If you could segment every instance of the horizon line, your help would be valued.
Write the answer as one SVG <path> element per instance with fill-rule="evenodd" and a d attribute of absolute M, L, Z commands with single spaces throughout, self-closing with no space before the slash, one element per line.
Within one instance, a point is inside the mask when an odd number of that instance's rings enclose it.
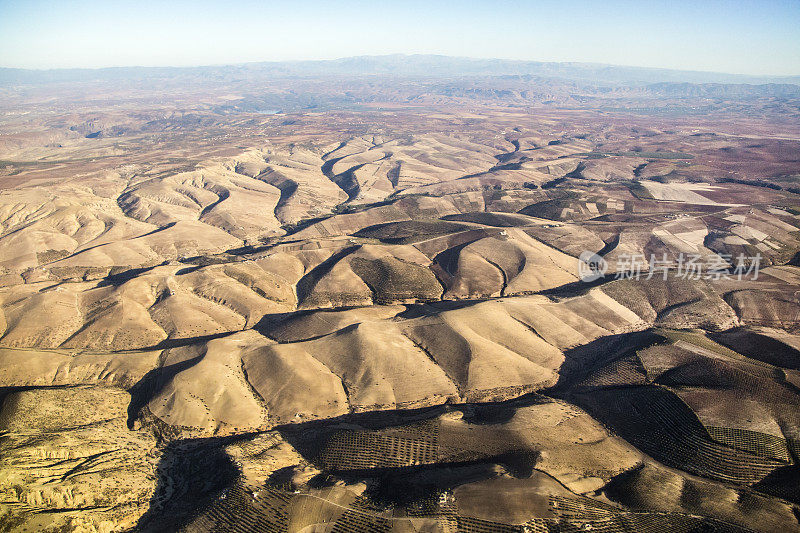
<path fill-rule="evenodd" d="M 724 75 L 748 78 L 800 78 L 800 73 L 790 74 L 756 74 L 719 71 L 635 65 L 573 60 L 561 61 L 530 59 L 512 59 L 497 57 L 485 57 L 461 56 L 433 53 L 390 53 L 388 54 L 367 54 L 329 58 L 312 58 L 277 60 L 266 59 L 262 60 L 238 62 L 160 65 L 150 64 L 128 64 L 122 65 L 57 67 L 39 68 L 8 66 L 0 65 L 0 69 L 33 72 L 79 71 L 77 70 L 95 71 L 121 69 L 183 69 L 244 66 L 249 65 L 279 64 L 320 63 L 331 63 L 351 59 L 370 58 L 374 59 L 396 57 L 432 57 L 476 61 L 497 61 L 509 63 L 528 64 L 577 65 L 622 68 L 657 71 L 677 72 Z"/>

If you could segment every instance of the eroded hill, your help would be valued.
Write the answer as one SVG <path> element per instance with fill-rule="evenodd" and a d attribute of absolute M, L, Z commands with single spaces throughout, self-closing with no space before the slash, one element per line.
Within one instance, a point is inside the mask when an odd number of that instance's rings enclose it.
<path fill-rule="evenodd" d="M 709 117 L 651 115 L 487 105 L 466 108 L 430 102 L 431 94 L 391 99 L 393 107 L 262 114 L 228 108 L 211 88 L 190 113 L 154 116 L 113 109 L 87 120 L 67 115 L 41 117 L 37 132 L 19 133 L 28 117 L 17 110 L 5 117 L 0 186 L 0 484 L 1 530 L 152 531 L 789 531 L 797 528 L 800 511 L 800 388 L 800 208 L 797 125 L 732 114 L 723 104 Z M 603 257 L 606 274 L 587 284 L 583 252 Z M 735 133 L 741 120 L 749 121 L 749 134 Z M 706 270 L 688 268 L 690 258 Z"/>

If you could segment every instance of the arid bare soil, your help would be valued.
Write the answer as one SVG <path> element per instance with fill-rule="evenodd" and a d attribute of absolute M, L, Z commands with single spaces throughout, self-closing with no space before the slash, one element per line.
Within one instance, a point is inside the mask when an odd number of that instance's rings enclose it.
<path fill-rule="evenodd" d="M 0 93 L 0 531 L 286 531 L 297 532 L 794 531 L 800 524 L 800 91 L 788 86 L 663 84 L 607 87 L 521 76 L 424 78 L 292 76 L 254 82 L 247 76 L 159 78 L 5 82 Z M 609 266 L 603 277 L 585 283 L 581 253 L 599 253 Z M 651 259 L 701 257 L 706 270 L 688 272 L 683 263 L 659 270 Z M 637 256 L 644 259 L 635 274 L 627 269 Z"/>

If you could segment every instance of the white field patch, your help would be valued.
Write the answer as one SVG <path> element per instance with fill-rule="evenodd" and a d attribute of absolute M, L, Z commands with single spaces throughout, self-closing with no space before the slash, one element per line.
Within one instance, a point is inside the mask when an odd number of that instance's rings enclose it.
<path fill-rule="evenodd" d="M 704 228 L 696 231 L 674 234 L 664 229 L 658 228 L 653 230 L 653 234 L 668 246 L 678 252 L 687 253 L 695 253 L 705 249 L 704 244 L 704 239 L 708 232 Z"/>
<path fill-rule="evenodd" d="M 667 184 L 651 181 L 641 181 L 640 183 L 647 188 L 648 192 L 657 200 L 673 201 L 701 205 L 719 205 L 738 206 L 743 204 L 722 204 L 714 201 L 700 194 L 695 191 L 710 191 L 720 188 L 715 186 L 707 184 L 689 183 L 667 183 Z"/>
<path fill-rule="evenodd" d="M 728 245 L 744 245 L 748 244 L 748 241 L 738 236 L 732 235 L 724 237 L 723 242 Z"/>
<path fill-rule="evenodd" d="M 706 228 L 702 228 L 693 231 L 677 233 L 674 233 L 675 236 L 683 241 L 692 245 L 699 249 L 704 247 L 705 238 L 708 234 L 708 230 Z"/>
<path fill-rule="evenodd" d="M 771 214 L 779 216 L 784 216 L 791 217 L 795 216 L 789 212 L 782 209 L 776 208 L 768 208 L 767 211 Z"/>
<path fill-rule="evenodd" d="M 798 227 L 791 224 L 785 222 L 779 219 L 775 219 L 771 217 L 765 221 L 782 230 L 788 232 L 798 231 Z"/>
<path fill-rule="evenodd" d="M 800 268 L 792 266 L 781 265 L 779 266 L 772 266 L 762 269 L 761 272 L 768 275 L 781 280 L 787 283 L 794 284 L 800 286 Z"/>
<path fill-rule="evenodd" d="M 762 241 L 768 238 L 769 235 L 761 231 L 751 227 L 747 226 L 735 226 L 730 229 L 733 234 L 748 240 Z"/>

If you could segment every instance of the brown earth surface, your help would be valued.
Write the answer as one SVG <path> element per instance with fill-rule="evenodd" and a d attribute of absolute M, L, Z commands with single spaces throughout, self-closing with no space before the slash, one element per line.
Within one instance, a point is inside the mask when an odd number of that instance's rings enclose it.
<path fill-rule="evenodd" d="M 481 79 L 465 90 L 456 79 L 446 90 L 427 81 L 331 80 L 275 80 L 260 97 L 245 82 L 157 82 L 139 90 L 80 84 L 0 87 L 0 531 L 467 531 L 797 531 L 800 502 L 800 133 L 795 97 L 717 98 L 712 104 L 631 90 L 608 93 L 583 87 L 586 98 L 553 82 L 547 97 L 522 79 Z M 604 277 L 584 283 L 583 251 L 601 255 L 608 267 Z M 289 89 L 317 97 L 318 106 L 302 108 L 287 96 Z M 254 108 L 257 98 L 276 103 L 274 113 Z M 689 270 L 685 262 L 694 256 L 706 270 Z"/>

